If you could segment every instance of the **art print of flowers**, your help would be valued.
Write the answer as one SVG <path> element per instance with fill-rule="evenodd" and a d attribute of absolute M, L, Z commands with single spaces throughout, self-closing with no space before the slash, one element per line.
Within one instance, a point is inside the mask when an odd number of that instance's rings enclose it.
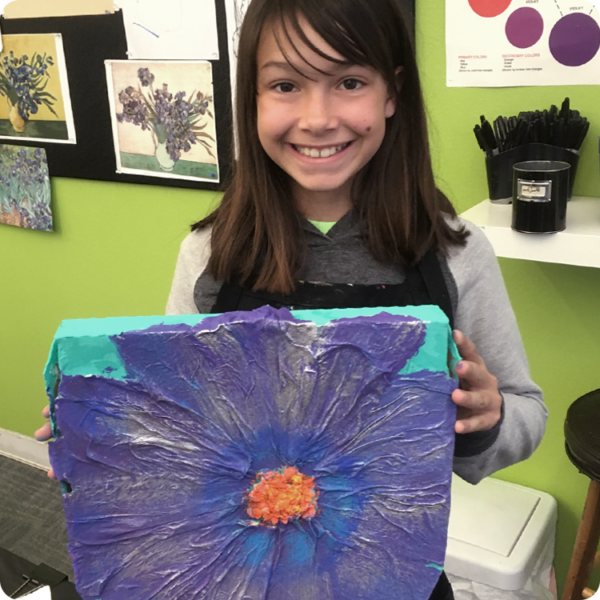
<path fill-rule="evenodd" d="M 24 147 L 5 145 L 0 145 L 0 223 L 31 229 L 35 229 L 43 231 L 52 231 L 53 227 L 51 208 L 50 204 L 51 192 L 46 152 L 43 148 Z"/>
<path fill-rule="evenodd" d="M 449 397 L 456 384 L 443 372 L 420 371 L 406 376 L 399 373 L 424 344 L 428 324 L 410 317 L 385 314 L 336 320 L 324 325 L 295 319 L 288 311 L 265 307 L 255 311 L 207 317 L 197 325 L 161 325 L 107 337 L 107 345 L 99 343 L 95 374 L 62 372 L 56 396 L 52 379 L 48 382 L 56 440 L 50 444 L 50 458 L 57 476 L 68 483 L 63 499 L 78 592 L 84 600 L 191 600 L 422 600 L 428 598 L 440 574 L 445 554 L 453 450 L 455 409 Z M 113 352 L 116 358 L 104 367 L 103 360 Z"/>
<path fill-rule="evenodd" d="M 0 54 L 0 137 L 12 139 L 25 139 L 63 143 L 75 143 L 75 134 L 69 94 L 62 38 L 61 34 L 38 34 L 24 35 L 3 35 L 4 48 Z"/>
<path fill-rule="evenodd" d="M 212 83 L 212 66 L 208 61 L 167 61 L 160 62 L 138 61 L 107 61 L 107 72 L 117 164 L 117 172 L 142 174 L 155 176 L 215 182 L 219 181 Z"/>

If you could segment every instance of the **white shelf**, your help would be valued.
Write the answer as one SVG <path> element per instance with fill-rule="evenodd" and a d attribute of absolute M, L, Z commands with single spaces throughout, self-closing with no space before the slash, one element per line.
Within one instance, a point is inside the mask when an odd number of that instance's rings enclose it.
<path fill-rule="evenodd" d="M 600 198 L 584 197 L 573 197 L 567 208 L 567 228 L 564 232 L 549 234 L 532 234 L 516 232 L 511 229 L 512 205 L 495 204 L 487 200 L 462 213 L 461 216 L 479 226 L 484 232 L 493 246 L 497 256 L 502 257 L 581 266 L 600 268 Z"/>

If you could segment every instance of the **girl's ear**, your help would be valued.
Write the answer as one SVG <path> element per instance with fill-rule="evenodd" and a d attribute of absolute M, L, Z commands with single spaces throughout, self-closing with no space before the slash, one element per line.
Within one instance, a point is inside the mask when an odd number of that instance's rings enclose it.
<path fill-rule="evenodd" d="M 385 117 L 389 118 L 395 114 L 396 106 L 396 100 L 397 96 L 401 89 L 403 82 L 403 66 L 399 66 L 395 69 L 396 81 L 396 89 L 394 94 L 390 94 L 387 100 L 385 111 Z"/>

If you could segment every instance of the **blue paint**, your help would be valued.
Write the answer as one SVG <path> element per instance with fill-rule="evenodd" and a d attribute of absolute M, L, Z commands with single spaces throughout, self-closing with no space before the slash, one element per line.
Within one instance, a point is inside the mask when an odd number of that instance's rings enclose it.
<path fill-rule="evenodd" d="M 306 531 L 305 531 L 297 524 L 292 524 L 292 527 L 288 528 L 284 536 L 284 542 L 287 547 L 287 554 L 288 564 L 290 569 L 295 569 L 306 566 L 311 563 L 315 555 L 315 542 Z"/>
<path fill-rule="evenodd" d="M 243 564 L 251 569 L 257 567 L 263 562 L 270 551 L 274 542 L 275 530 L 264 527 L 255 527 L 246 530 L 240 556 L 243 560 Z"/>

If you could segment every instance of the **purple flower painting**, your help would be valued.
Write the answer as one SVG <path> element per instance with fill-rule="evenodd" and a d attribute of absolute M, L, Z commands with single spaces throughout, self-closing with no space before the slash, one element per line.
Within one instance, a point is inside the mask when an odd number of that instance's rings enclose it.
<path fill-rule="evenodd" d="M 0 223 L 44 231 L 53 231 L 53 225 L 50 201 L 51 193 L 47 160 L 45 148 L 38 148 L 4 145 L 0 145 Z"/>
<path fill-rule="evenodd" d="M 427 600 L 439 577 L 445 556 L 453 448 L 455 409 L 449 397 L 456 385 L 446 372 L 425 370 L 401 373 L 424 345 L 429 324 L 413 317 L 385 314 L 337 319 L 323 325 L 297 319 L 287 311 L 267 307 L 247 313 L 232 313 L 204 318 L 196 325 L 159 325 L 112 335 L 79 348 L 73 359 L 94 366 L 88 373 L 72 368 L 72 358 L 59 351 L 58 369 L 64 364 L 56 394 L 50 384 L 55 441 L 49 446 L 52 465 L 65 487 L 63 499 L 78 591 L 84 600 Z"/>
<path fill-rule="evenodd" d="M 216 134 L 212 90 L 212 68 L 209 62 L 197 61 L 183 62 L 179 61 L 157 62 L 141 61 L 107 61 L 107 73 L 113 122 L 113 131 L 118 171 L 144 174 L 153 176 L 219 182 Z"/>

